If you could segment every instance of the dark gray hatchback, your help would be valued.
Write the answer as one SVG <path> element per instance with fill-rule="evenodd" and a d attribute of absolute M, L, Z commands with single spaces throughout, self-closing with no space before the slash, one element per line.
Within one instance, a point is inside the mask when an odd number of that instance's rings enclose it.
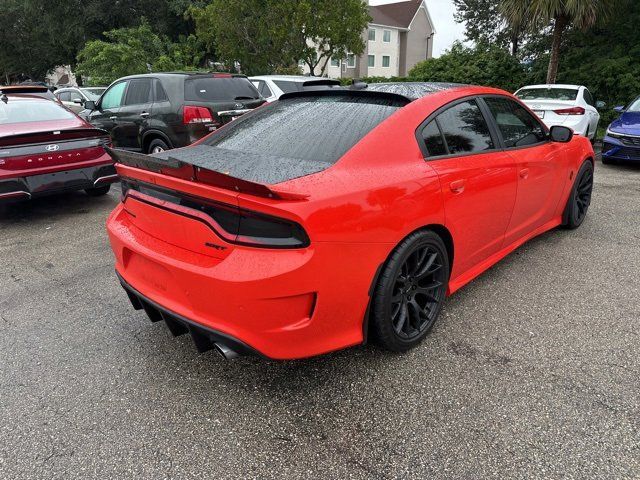
<path fill-rule="evenodd" d="M 251 82 L 243 75 L 220 73 L 188 73 L 178 72 L 149 74 L 124 77 L 111 84 L 97 102 L 85 102 L 85 110 L 80 114 L 93 125 L 109 132 L 115 147 L 147 153 L 157 153 L 161 151 L 188 145 L 265 102 Z"/>

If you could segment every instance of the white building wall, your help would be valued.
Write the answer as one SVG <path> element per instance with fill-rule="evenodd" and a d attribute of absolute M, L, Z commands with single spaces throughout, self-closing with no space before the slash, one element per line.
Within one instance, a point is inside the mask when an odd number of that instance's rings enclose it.
<path fill-rule="evenodd" d="M 368 76 L 380 76 L 385 77 L 398 76 L 399 68 L 399 55 L 400 43 L 399 30 L 395 28 L 374 25 L 370 25 L 368 29 L 375 29 L 376 33 L 375 41 L 368 41 L 368 55 L 374 55 L 375 59 L 375 66 L 368 68 Z M 390 31 L 390 42 L 384 42 L 384 31 Z M 383 67 L 383 56 L 389 56 L 389 67 Z M 368 62 L 368 58 L 364 58 L 364 62 Z"/>

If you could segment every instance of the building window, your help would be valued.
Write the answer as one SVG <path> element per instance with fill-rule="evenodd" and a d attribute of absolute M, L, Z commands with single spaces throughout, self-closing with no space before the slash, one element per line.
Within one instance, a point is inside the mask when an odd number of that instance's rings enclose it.
<path fill-rule="evenodd" d="M 383 30 L 383 42 L 386 43 L 391 43 L 391 31 L 389 30 Z"/>
<path fill-rule="evenodd" d="M 356 58 L 354 54 L 348 54 L 347 57 L 347 67 L 350 68 L 355 68 L 356 64 Z"/>
<path fill-rule="evenodd" d="M 375 55 L 368 55 L 368 67 L 375 67 Z"/>
<path fill-rule="evenodd" d="M 301 59 L 300 61 L 299 59 L 298 66 L 300 67 L 304 67 L 306 64 L 305 60 Z"/>
<path fill-rule="evenodd" d="M 390 67 L 390 56 L 386 56 L 386 55 L 382 57 L 382 67 L 383 67 L 387 68 Z"/>
<path fill-rule="evenodd" d="M 376 39 L 376 31 L 374 28 L 370 28 L 368 31 L 368 40 L 371 41 L 375 41 Z"/>
<path fill-rule="evenodd" d="M 337 58 L 331 58 L 331 66 L 334 67 L 339 67 L 340 65 L 340 60 Z"/>

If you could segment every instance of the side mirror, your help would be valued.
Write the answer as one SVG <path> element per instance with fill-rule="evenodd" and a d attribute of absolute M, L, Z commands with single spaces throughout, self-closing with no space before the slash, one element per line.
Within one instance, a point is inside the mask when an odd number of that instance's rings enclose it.
<path fill-rule="evenodd" d="M 625 107 L 623 106 L 615 106 L 613 110 L 619 113 L 623 113 L 625 111 Z"/>
<path fill-rule="evenodd" d="M 75 104 L 82 105 L 84 103 L 83 100 L 83 99 L 76 98 L 71 101 Z"/>
<path fill-rule="evenodd" d="M 88 100 L 84 102 L 84 108 L 89 110 L 92 111 L 96 109 L 96 102 L 94 101 Z"/>
<path fill-rule="evenodd" d="M 552 126 L 550 130 L 550 137 L 553 142 L 564 143 L 568 143 L 572 139 L 573 135 L 573 130 L 567 127 L 563 126 Z"/>
<path fill-rule="evenodd" d="M 606 103 L 603 101 L 597 101 L 595 106 L 596 106 L 597 109 L 602 109 L 606 108 Z"/>

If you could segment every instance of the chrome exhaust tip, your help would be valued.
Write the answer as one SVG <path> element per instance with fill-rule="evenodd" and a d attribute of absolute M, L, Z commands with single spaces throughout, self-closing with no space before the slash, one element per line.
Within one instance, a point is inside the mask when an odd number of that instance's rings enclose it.
<path fill-rule="evenodd" d="M 222 343 L 216 342 L 214 346 L 217 352 L 221 355 L 227 360 L 231 360 L 239 357 L 240 355 L 239 353 L 233 350 L 226 345 Z"/>

